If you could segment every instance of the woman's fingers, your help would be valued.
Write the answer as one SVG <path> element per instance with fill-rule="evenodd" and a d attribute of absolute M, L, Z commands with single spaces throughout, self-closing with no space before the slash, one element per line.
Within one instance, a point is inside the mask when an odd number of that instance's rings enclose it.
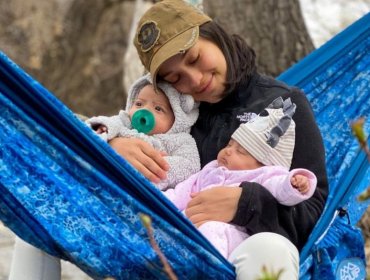
<path fill-rule="evenodd" d="M 140 158 L 135 161 L 132 165 L 149 180 L 154 183 L 158 183 L 162 180 L 166 179 L 167 175 L 167 169 L 161 167 L 158 163 L 158 162 L 148 156 L 147 157 L 144 153 Z M 166 162 L 165 164 L 161 163 L 166 166 Z"/>
<path fill-rule="evenodd" d="M 235 215 L 237 207 L 241 193 L 241 188 L 237 187 L 231 187 L 219 186 L 221 187 L 216 187 L 191 195 L 192 199 L 188 204 L 185 210 L 186 215 L 195 225 L 199 225 L 207 221 L 211 221 L 230 222 Z"/>
<path fill-rule="evenodd" d="M 144 141 L 140 147 L 143 153 L 138 163 L 142 165 L 142 174 L 146 177 L 153 182 L 158 183 L 167 177 L 167 172 L 169 168 L 168 164 L 161 154 L 161 153 L 157 151 Z"/>
<path fill-rule="evenodd" d="M 186 215 L 189 219 L 197 228 L 203 224 L 204 223 L 210 220 L 210 216 L 209 213 L 205 212 L 202 212 L 202 207 L 199 203 L 198 205 L 194 205 L 186 209 L 185 212 Z"/>
<path fill-rule="evenodd" d="M 142 140 L 133 138 L 113 138 L 109 143 L 114 150 L 123 157 L 135 168 L 147 178 L 152 182 L 157 183 L 166 178 L 167 173 L 168 169 L 168 164 L 162 156 L 160 152 L 156 151 L 151 145 L 147 143 Z"/>
<path fill-rule="evenodd" d="M 147 165 L 149 164 L 143 164 L 139 161 L 135 161 L 137 162 L 130 162 L 140 173 L 150 181 L 154 183 L 158 183 L 162 180 L 166 178 L 166 172 L 165 172 L 159 168 L 158 167 L 158 171 L 155 167 L 155 164 L 151 167 Z"/>
<path fill-rule="evenodd" d="M 211 220 L 207 219 L 205 214 L 198 214 L 192 217 L 194 218 L 191 220 L 190 220 L 196 228 L 198 228 L 203 224 L 210 221 Z"/>

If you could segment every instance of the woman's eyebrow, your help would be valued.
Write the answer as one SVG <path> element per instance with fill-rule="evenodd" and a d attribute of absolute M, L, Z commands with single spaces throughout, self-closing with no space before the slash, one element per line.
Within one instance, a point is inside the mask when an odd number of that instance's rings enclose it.
<path fill-rule="evenodd" d="M 170 75 L 172 71 L 170 69 L 170 71 L 162 73 L 158 73 L 159 76 L 164 79 L 166 76 Z M 186 59 L 188 52 L 189 54 L 189 50 L 187 50 L 183 53 L 179 53 L 174 56 L 181 55 L 183 60 L 185 57 Z"/>

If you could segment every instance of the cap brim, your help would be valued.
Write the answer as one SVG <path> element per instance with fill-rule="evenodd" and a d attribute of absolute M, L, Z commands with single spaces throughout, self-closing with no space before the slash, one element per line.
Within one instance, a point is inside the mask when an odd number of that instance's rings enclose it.
<path fill-rule="evenodd" d="M 199 28 L 200 27 L 196 26 L 189 29 L 184 32 L 173 38 L 162 46 L 154 55 L 150 64 L 150 72 L 152 77 L 153 83 L 154 88 L 157 89 L 157 84 L 156 86 L 157 81 L 156 76 L 161 65 L 165 61 L 173 56 L 185 51 L 192 47 L 197 41 L 199 36 Z"/>

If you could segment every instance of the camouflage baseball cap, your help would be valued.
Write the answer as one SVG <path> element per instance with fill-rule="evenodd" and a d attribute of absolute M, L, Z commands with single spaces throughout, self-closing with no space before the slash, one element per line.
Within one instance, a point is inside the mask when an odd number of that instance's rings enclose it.
<path fill-rule="evenodd" d="M 179 53 L 183 53 L 190 48 L 196 43 L 199 36 L 199 26 L 210 21 L 212 19 L 195 7 L 182 0 L 164 0 L 153 5 L 142 17 L 139 22 L 134 40 L 134 43 L 142 63 L 146 69 L 151 73 L 154 87 L 156 88 L 156 75 L 161 64 L 171 57 Z"/>

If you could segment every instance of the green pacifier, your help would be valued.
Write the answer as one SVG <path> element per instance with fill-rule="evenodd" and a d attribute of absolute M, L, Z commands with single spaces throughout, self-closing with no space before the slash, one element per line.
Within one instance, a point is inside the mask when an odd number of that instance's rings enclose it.
<path fill-rule="evenodd" d="M 149 111 L 145 109 L 140 109 L 133 114 L 131 122 L 132 122 L 132 127 L 135 129 L 139 132 L 147 134 L 151 131 L 152 131 L 155 125 L 155 119 L 152 113 Z"/>

